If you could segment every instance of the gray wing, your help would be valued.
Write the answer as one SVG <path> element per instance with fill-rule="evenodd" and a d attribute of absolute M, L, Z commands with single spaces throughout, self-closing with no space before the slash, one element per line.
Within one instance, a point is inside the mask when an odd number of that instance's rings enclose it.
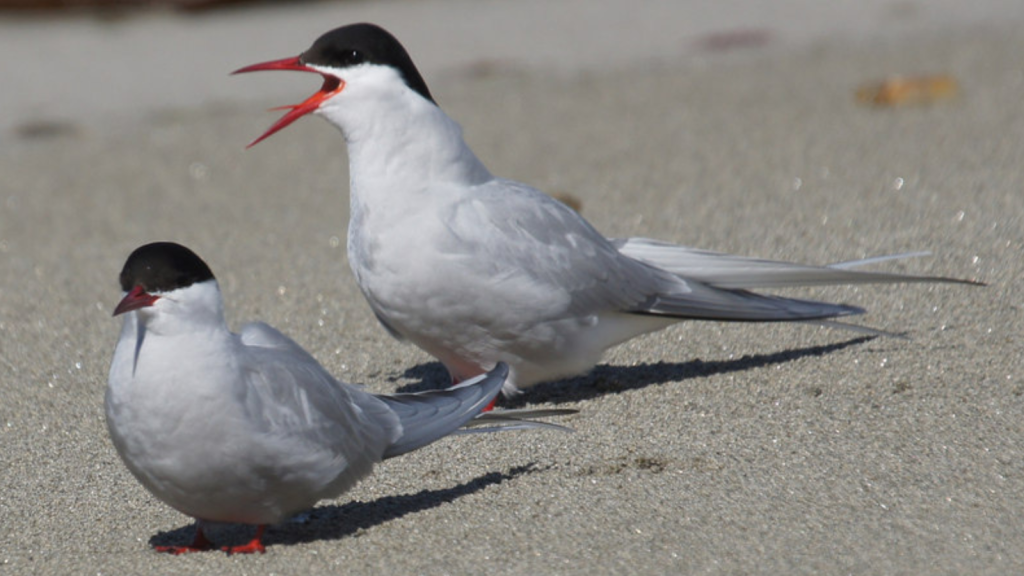
<path fill-rule="evenodd" d="M 452 434 L 479 433 L 542 428 L 572 431 L 564 426 L 534 420 L 538 418 L 575 414 L 577 410 L 565 409 L 538 409 L 481 411 L 491 403 L 501 391 L 509 370 L 505 363 L 499 362 L 493 370 L 454 387 L 417 393 L 377 396 L 398 415 L 403 431 L 401 436 L 385 450 L 384 459 L 406 453 Z"/>
<path fill-rule="evenodd" d="M 434 390 L 416 393 L 377 396 L 398 416 L 402 430 L 401 436 L 392 442 L 385 451 L 383 457 L 388 458 L 400 455 L 419 448 L 451 434 L 478 416 L 499 393 L 508 374 L 508 366 L 499 362 L 493 370 L 457 386 L 442 390 Z"/>
<path fill-rule="evenodd" d="M 497 179 L 476 187 L 452 207 L 452 213 L 441 216 L 447 225 L 451 240 L 444 250 L 456 258 L 463 254 L 479 276 L 487 280 L 487 293 L 497 291 L 514 306 L 517 299 L 532 302 L 534 306 L 551 305 L 551 316 L 581 316 L 598 312 L 627 310 L 656 293 L 660 279 L 644 270 L 636 271 L 629 268 L 650 268 L 631 259 L 623 258 L 605 238 L 573 210 L 543 193 L 518 182 Z"/>
<path fill-rule="evenodd" d="M 291 339 L 262 322 L 243 326 L 240 336 L 244 354 L 242 361 L 246 371 L 245 407 L 253 420 L 261 423 L 261 432 L 269 450 L 276 450 L 275 457 L 282 459 L 280 465 L 322 481 L 326 492 L 337 495 L 371 470 L 373 464 L 380 461 L 387 448 L 401 433 L 401 426 L 396 416 L 374 396 L 356 387 L 337 381 L 309 354 Z"/>
<path fill-rule="evenodd" d="M 517 300 L 546 304 L 551 317 L 581 317 L 611 312 L 622 312 L 697 319 L 743 321 L 807 320 L 862 313 L 862 308 L 755 294 L 748 291 L 710 285 L 698 278 L 682 277 L 651 263 L 620 252 L 620 245 L 609 241 L 574 211 L 546 195 L 525 185 L 507 180 L 497 180 L 475 188 L 473 194 L 457 204 L 447 219 L 453 240 L 448 249 L 451 253 L 470 252 L 478 274 L 489 279 L 488 290 L 502 291 L 511 308 Z"/>

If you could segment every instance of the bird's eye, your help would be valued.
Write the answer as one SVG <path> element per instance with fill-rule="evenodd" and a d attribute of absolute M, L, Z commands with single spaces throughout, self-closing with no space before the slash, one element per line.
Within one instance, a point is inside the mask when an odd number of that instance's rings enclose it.
<path fill-rule="evenodd" d="M 365 62 L 365 57 L 361 51 L 354 49 L 344 51 L 340 58 L 342 65 L 347 66 L 356 65 Z"/>

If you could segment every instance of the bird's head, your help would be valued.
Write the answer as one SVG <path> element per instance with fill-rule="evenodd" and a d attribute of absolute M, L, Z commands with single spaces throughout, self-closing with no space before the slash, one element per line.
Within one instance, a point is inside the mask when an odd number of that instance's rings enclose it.
<path fill-rule="evenodd" d="M 210 322 L 223 322 L 222 303 L 217 283 L 209 267 L 191 250 L 178 244 L 167 242 L 158 242 L 145 245 L 134 250 L 127 260 L 120 275 L 120 283 L 124 296 L 113 311 L 114 316 L 135 311 L 144 323 L 173 323 L 183 320 L 185 324 L 204 325 Z"/>
<path fill-rule="evenodd" d="M 388 96 L 411 91 L 428 101 L 434 102 L 429 90 L 404 47 L 392 34 L 375 24 L 361 23 L 337 28 L 319 37 L 310 48 L 298 56 L 255 64 L 238 69 L 232 74 L 269 70 L 288 70 L 317 73 L 323 77 L 323 84 L 319 90 L 300 104 L 279 107 L 273 109 L 289 111 L 248 146 L 251 147 L 309 113 L 326 114 L 329 118 L 333 108 L 345 106 L 345 99 L 364 98 L 386 100 Z"/>

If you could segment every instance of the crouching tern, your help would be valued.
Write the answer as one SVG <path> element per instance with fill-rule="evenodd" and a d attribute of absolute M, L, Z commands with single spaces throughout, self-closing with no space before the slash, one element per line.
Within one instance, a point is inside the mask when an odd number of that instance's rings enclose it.
<path fill-rule="evenodd" d="M 341 130 L 348 148 L 350 182 L 349 261 L 358 285 L 385 329 L 440 359 L 456 382 L 479 375 L 503 361 L 510 366 L 505 392 L 590 370 L 608 347 L 686 319 L 729 321 L 818 321 L 865 312 L 859 307 L 757 294 L 750 289 L 833 284 L 965 281 L 853 270 L 857 266 L 899 255 L 820 267 L 733 256 L 641 238 L 607 239 L 572 209 L 526 184 L 493 176 L 462 139 L 461 127 L 441 110 L 405 49 L 393 35 L 374 24 L 348 25 L 326 33 L 298 56 L 248 66 L 235 71 L 290 70 L 317 73 L 324 79 L 320 90 L 290 110 L 249 146 L 253 146 L 308 113 L 319 115 Z"/>
<path fill-rule="evenodd" d="M 246 324 L 237 335 L 225 323 L 222 296 L 211 269 L 190 249 L 171 243 L 152 243 L 134 250 L 125 264 L 119 280 L 125 294 L 113 313 L 125 317 L 110 369 L 105 405 L 108 428 L 114 445 L 130 472 L 158 499 L 198 521 L 193 543 L 186 546 L 160 546 L 157 550 L 176 554 L 212 548 L 203 530 L 206 522 L 257 524 L 256 536 L 247 544 L 223 549 L 235 553 L 264 552 L 262 538 L 266 525 L 281 522 L 325 499 L 340 495 L 370 473 L 375 463 L 407 453 L 453 433 L 542 427 L 566 429 L 531 419 L 575 412 L 571 410 L 515 410 L 480 413 L 499 393 L 509 368 L 504 364 L 455 388 L 410 394 L 377 395 L 334 379 L 304 348 L 265 323 Z"/>

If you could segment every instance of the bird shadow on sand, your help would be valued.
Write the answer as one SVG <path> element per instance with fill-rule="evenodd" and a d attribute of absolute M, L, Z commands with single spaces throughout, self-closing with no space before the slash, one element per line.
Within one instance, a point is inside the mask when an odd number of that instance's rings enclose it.
<path fill-rule="evenodd" d="M 517 408 L 533 404 L 578 402 L 610 394 L 615 394 L 656 385 L 771 366 L 809 357 L 822 356 L 872 340 L 877 336 L 862 336 L 837 343 L 785 350 L 773 353 L 748 355 L 741 358 L 706 362 L 698 359 L 687 362 L 661 362 L 628 366 L 599 365 L 585 375 L 537 385 L 515 397 L 500 399 L 498 405 L 507 408 Z M 450 377 L 442 364 L 438 362 L 427 362 L 410 368 L 391 380 L 416 379 L 420 381 L 399 387 L 396 392 L 413 392 L 446 387 L 450 382 Z"/>
<path fill-rule="evenodd" d="M 412 494 L 387 496 L 368 502 L 357 501 L 339 505 L 333 504 L 319 506 L 288 521 L 269 527 L 263 539 L 264 546 L 289 545 L 325 540 L 336 540 L 351 536 L 358 536 L 359 532 L 402 517 L 434 508 L 523 475 L 539 471 L 533 463 L 512 468 L 505 472 L 491 472 L 450 488 L 422 491 Z M 243 544 L 253 537 L 255 529 L 251 526 L 234 524 L 209 526 L 207 533 L 217 546 L 231 546 Z M 190 524 L 168 531 L 159 532 L 149 539 L 151 547 L 185 545 L 192 541 L 196 525 Z"/>

